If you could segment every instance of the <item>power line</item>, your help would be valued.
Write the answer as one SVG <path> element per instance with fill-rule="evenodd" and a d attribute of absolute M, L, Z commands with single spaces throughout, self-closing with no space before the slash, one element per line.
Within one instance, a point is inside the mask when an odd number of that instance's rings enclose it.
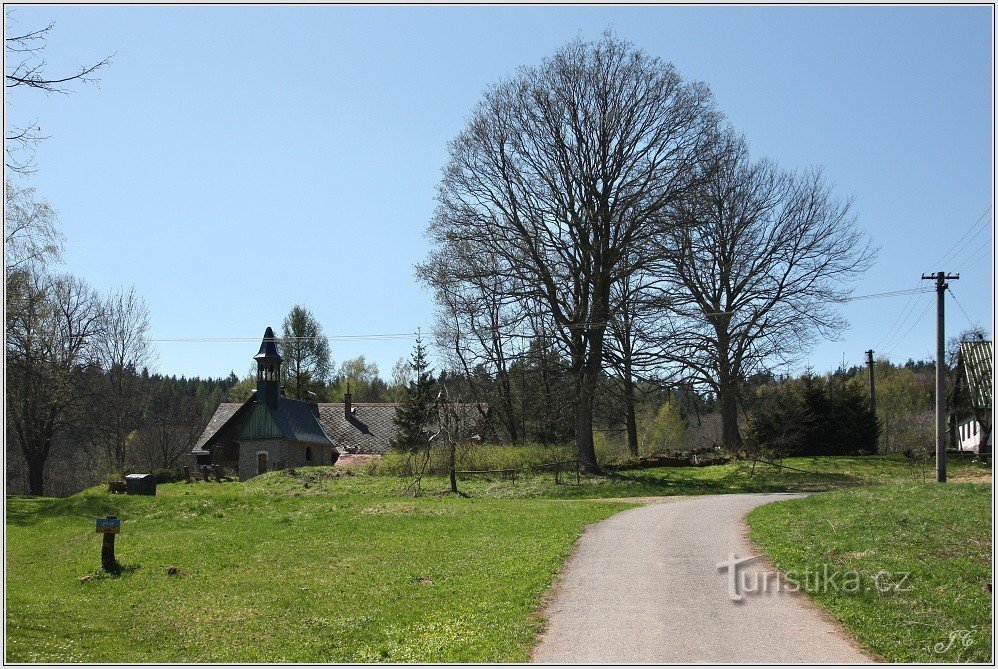
<path fill-rule="evenodd" d="M 920 284 L 916 284 L 916 288 L 913 288 L 911 293 L 908 299 L 896 318 L 873 347 L 874 350 L 881 350 L 887 343 L 892 341 L 895 337 L 905 325 L 909 316 L 917 306 L 920 300 L 917 296 Z"/>
<path fill-rule="evenodd" d="M 908 295 L 932 292 L 932 289 L 924 288 L 915 288 L 911 289 L 908 289 L 856 296 L 852 296 L 844 299 L 845 302 L 858 300 L 878 298 Z"/>
<path fill-rule="evenodd" d="M 193 337 L 151 337 L 147 341 L 156 342 L 181 343 L 240 343 L 261 341 L 260 337 Z M 334 335 L 324 337 L 329 341 L 374 341 L 409 340 L 415 337 L 415 333 L 375 333 L 359 335 Z M 931 289 L 923 288 L 892 291 L 848 297 L 842 300 L 844 302 L 860 300 L 881 298 L 931 292 Z M 316 340 L 322 337 L 278 337 L 274 338 L 278 342 L 302 342 Z M 566 326 L 570 329 L 575 328 L 587 329 L 594 326 L 610 324 L 606 322 L 587 322 Z M 535 335 L 524 335 L 511 333 L 506 336 L 521 337 L 532 337 Z M 719 313 L 734 313 L 732 312 L 715 312 Z"/>
<path fill-rule="evenodd" d="M 983 245 L 978 251 L 971 255 L 971 257 L 965 261 L 964 267 L 968 267 L 974 265 L 981 259 L 988 256 L 992 249 L 987 245 Z"/>
<path fill-rule="evenodd" d="M 920 283 L 916 283 L 909 298 L 887 330 L 873 348 L 877 350 L 883 349 L 886 344 L 893 342 L 895 347 L 900 341 L 896 337 L 906 325 L 910 316 L 918 306 L 918 301 L 915 297 L 918 293 L 917 289 Z M 973 233 L 972 240 L 983 228 L 974 232 L 992 209 L 994 204 L 988 206 L 981 215 L 933 266 L 938 266 L 951 255 L 966 238 Z M 911 328 L 900 338 L 906 337 Z"/>
<path fill-rule="evenodd" d="M 964 309 L 961 304 L 957 299 L 951 288 L 947 287 L 947 289 L 960 310 L 963 314 L 971 327 L 974 327 L 975 325 L 973 321 Z"/>
<path fill-rule="evenodd" d="M 956 262 L 959 256 L 965 249 L 969 248 L 978 236 L 983 232 L 991 232 L 987 227 L 982 227 L 975 232 L 972 236 L 968 237 L 964 243 L 952 251 L 952 255 L 950 259 L 946 261 L 949 264 Z"/>
<path fill-rule="evenodd" d="M 932 301 L 930 299 L 926 305 L 925 309 L 919 315 L 907 330 L 898 338 L 891 345 L 883 355 L 886 357 L 890 355 L 906 338 L 911 332 L 920 322 L 932 305 Z"/>
<path fill-rule="evenodd" d="M 221 343 L 258 342 L 262 339 L 258 337 L 151 337 L 148 341 L 159 342 Z M 337 335 L 324 337 L 330 341 L 371 341 L 394 340 L 408 340 L 416 337 L 415 333 L 387 333 L 383 334 L 347 335 Z M 277 337 L 276 342 L 296 342 L 311 341 L 320 338 L 316 337 Z"/>
<path fill-rule="evenodd" d="M 959 238 L 941 258 L 931 265 L 933 266 L 940 266 L 943 262 L 947 260 L 954 250 L 978 225 L 987 215 L 993 206 L 993 204 L 988 206 L 982 215 L 971 225 L 961 238 Z"/>

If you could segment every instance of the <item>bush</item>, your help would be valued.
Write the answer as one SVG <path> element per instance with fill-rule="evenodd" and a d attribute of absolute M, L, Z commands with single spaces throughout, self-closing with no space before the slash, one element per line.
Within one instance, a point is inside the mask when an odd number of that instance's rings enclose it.
<path fill-rule="evenodd" d="M 530 444 L 518 445 L 480 444 L 458 445 L 456 461 L 458 471 L 479 471 L 503 469 L 521 469 L 546 465 L 561 461 L 575 460 L 575 445 L 568 444 L 552 445 Z M 363 470 L 368 474 L 393 476 L 411 473 L 413 460 L 406 454 L 393 449 L 382 456 L 379 462 L 372 461 L 363 465 Z M 427 474 L 446 475 L 449 471 L 449 457 L 446 449 L 437 447 L 431 450 L 431 455 L 427 470 Z M 421 456 L 417 456 L 414 460 L 421 463 Z"/>
<path fill-rule="evenodd" d="M 184 474 L 182 469 L 176 469 L 160 468 L 151 470 L 149 473 L 153 475 L 157 484 L 180 482 L 185 480 Z"/>
<path fill-rule="evenodd" d="M 801 379 L 765 389 L 755 406 L 749 419 L 746 440 L 746 447 L 757 456 L 772 456 L 859 455 L 876 453 L 879 427 L 863 391 L 856 386 L 836 377 L 825 379 L 806 374 Z"/>

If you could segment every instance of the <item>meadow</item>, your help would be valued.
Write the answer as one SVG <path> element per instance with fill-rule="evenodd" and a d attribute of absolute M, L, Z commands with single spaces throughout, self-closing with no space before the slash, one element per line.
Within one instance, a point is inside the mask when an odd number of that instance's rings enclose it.
<path fill-rule="evenodd" d="M 897 455 L 880 457 L 786 459 L 783 468 L 740 462 L 708 467 L 662 467 L 556 480 L 551 472 L 467 476 L 459 480 L 461 495 L 447 494 L 448 478 L 434 474 L 421 480 L 422 495 L 411 496 L 411 478 L 387 474 L 389 467 L 318 467 L 269 473 L 246 482 L 161 484 L 155 497 L 109 495 L 105 487 L 95 487 L 67 498 L 8 497 L 6 532 L 7 662 L 524 662 L 544 621 L 538 612 L 553 579 L 583 528 L 650 496 L 786 490 L 839 490 L 807 499 L 821 517 L 823 499 L 881 489 L 866 486 L 891 482 L 901 490 L 935 489 L 942 496 L 991 487 L 983 484 L 936 486 L 911 482 L 922 475 Z M 94 531 L 95 517 L 116 514 L 123 520 L 116 553 L 123 570 L 116 575 L 100 571 L 100 536 Z M 828 533 L 819 521 L 797 526 L 794 517 L 809 518 L 807 505 L 767 521 L 776 529 L 778 521 L 818 535 L 793 539 L 820 552 Z M 950 473 L 954 481 L 989 481 L 990 471 L 969 461 L 953 462 Z M 783 530 L 761 531 L 756 539 L 780 561 L 794 556 L 767 542 Z M 946 546 L 960 542 L 962 527 L 945 535 Z M 851 507 L 858 518 L 869 506 L 861 503 Z M 978 506 L 972 524 L 984 523 Z"/>

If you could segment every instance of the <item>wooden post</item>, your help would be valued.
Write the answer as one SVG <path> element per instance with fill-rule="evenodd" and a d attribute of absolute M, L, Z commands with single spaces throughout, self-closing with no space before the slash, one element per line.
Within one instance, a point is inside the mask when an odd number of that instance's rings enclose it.
<path fill-rule="evenodd" d="M 184 475 L 185 481 L 189 483 L 191 482 L 191 478 L 189 466 L 185 465 L 183 468 Z"/>
<path fill-rule="evenodd" d="M 114 545 L 115 535 L 120 529 L 120 522 L 116 516 L 110 515 L 103 519 L 97 519 L 97 531 L 103 533 L 101 557 L 101 563 L 102 567 L 106 572 L 113 573 L 118 573 L 120 569 L 115 556 Z"/>
<path fill-rule="evenodd" d="M 117 568 L 117 563 L 114 550 L 115 534 L 108 533 L 103 535 L 101 559 L 102 567 L 106 572 L 115 572 Z"/>

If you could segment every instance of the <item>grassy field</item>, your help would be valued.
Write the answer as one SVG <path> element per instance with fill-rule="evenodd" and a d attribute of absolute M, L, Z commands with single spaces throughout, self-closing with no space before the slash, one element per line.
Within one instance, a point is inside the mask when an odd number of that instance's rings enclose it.
<path fill-rule="evenodd" d="M 862 592 L 848 592 L 841 579 L 838 588 L 811 586 L 807 589 L 813 600 L 839 620 L 865 648 L 886 662 L 990 662 L 992 658 L 992 598 L 986 587 L 992 581 L 991 485 L 970 483 L 928 484 L 900 484 L 835 491 L 760 507 L 748 515 L 752 538 L 782 572 L 799 576 L 806 573 L 858 573 Z M 911 573 L 907 579 L 898 574 Z"/>
<path fill-rule="evenodd" d="M 736 493 L 745 492 L 820 491 L 834 488 L 895 482 L 918 482 L 934 479 L 934 471 L 912 466 L 899 455 L 848 457 L 800 457 L 783 459 L 782 468 L 761 463 L 739 462 L 707 467 L 663 467 L 634 470 L 613 474 L 586 477 L 576 486 L 574 472 L 563 474 L 565 485 L 555 485 L 553 473 L 517 474 L 515 482 L 507 475 L 474 475 L 460 481 L 460 488 L 473 496 L 528 499 L 532 498 L 581 499 Z M 990 481 L 991 470 L 968 458 L 952 458 L 949 463 L 949 480 L 956 482 L 973 482 Z M 432 476 L 425 479 L 424 486 L 429 491 L 448 489 L 445 477 Z M 352 481 L 352 485 L 372 485 L 359 477 Z"/>
<path fill-rule="evenodd" d="M 324 495 L 281 472 L 243 483 L 161 485 L 156 498 L 111 496 L 96 488 L 66 499 L 9 499 L 7 522 L 7 662 L 429 662 L 523 661 L 541 623 L 531 615 L 582 527 L 622 509 L 619 503 L 443 498 L 404 499 L 396 495 L 395 482 L 366 480 L 355 486 L 328 484 Z M 117 513 L 123 520 L 117 553 L 125 571 L 118 578 L 94 573 L 100 562 L 100 536 L 94 532 L 94 516 Z M 167 575 L 169 567 L 178 567 L 180 575 Z"/>
<path fill-rule="evenodd" d="M 405 496 L 401 479 L 333 468 L 300 468 L 295 474 L 276 472 L 246 482 L 160 485 L 156 498 L 111 496 L 98 487 L 64 499 L 10 497 L 7 501 L 7 660 L 11 662 L 431 662 L 523 662 L 542 623 L 533 613 L 582 528 L 628 506 L 599 498 L 788 490 L 818 490 L 920 478 L 900 457 L 861 458 L 796 458 L 783 461 L 791 469 L 735 464 L 701 468 L 654 468 L 555 484 L 551 473 L 509 477 L 474 476 L 460 482 L 465 498 L 442 494 L 448 483 L 442 476 L 424 479 L 422 497 Z M 124 572 L 114 577 L 99 571 L 100 537 L 93 531 L 95 517 L 114 512 L 124 520 L 117 550 Z M 965 461 L 951 463 L 954 481 L 990 480 L 990 472 Z"/>

